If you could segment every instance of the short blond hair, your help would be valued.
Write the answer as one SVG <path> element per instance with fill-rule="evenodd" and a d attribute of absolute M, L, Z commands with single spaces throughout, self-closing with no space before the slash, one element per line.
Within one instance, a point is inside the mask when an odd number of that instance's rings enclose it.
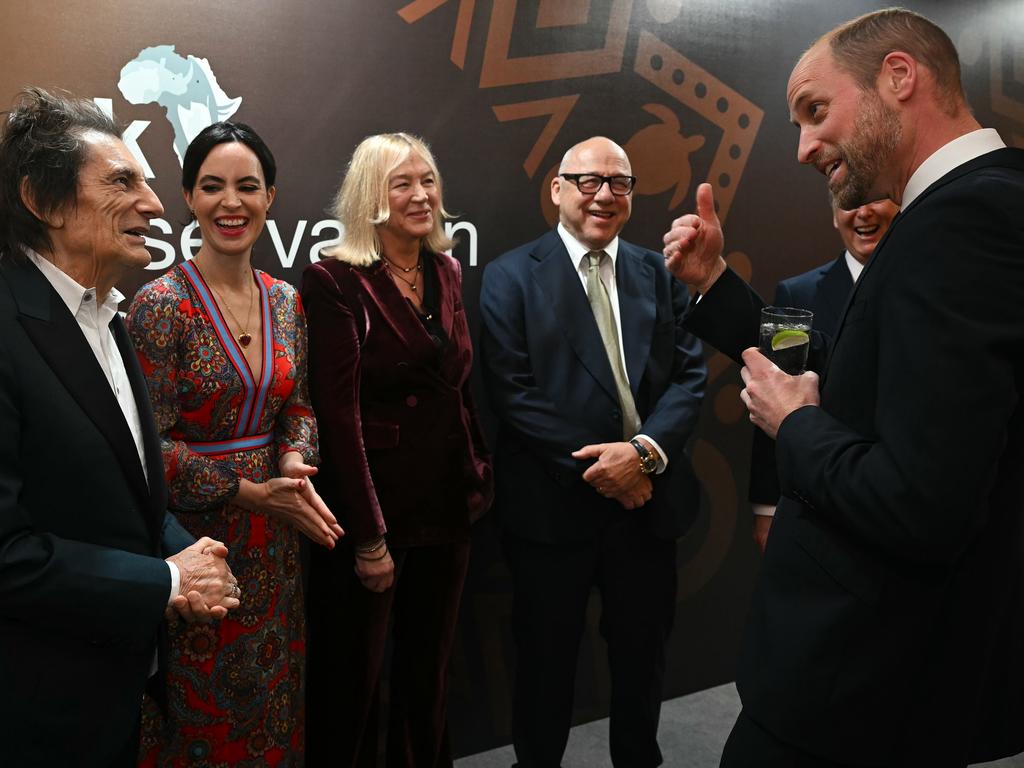
<path fill-rule="evenodd" d="M 426 247 L 436 254 L 452 248 L 452 240 L 445 235 L 443 220 L 452 217 L 444 208 L 442 179 L 435 160 L 426 142 L 414 135 L 400 132 L 374 135 L 363 139 L 356 148 L 348 164 L 345 176 L 334 199 L 333 213 L 343 226 L 343 235 L 339 244 L 323 251 L 324 255 L 357 266 L 368 266 L 380 260 L 382 247 L 377 228 L 389 220 L 388 179 L 395 169 L 413 155 L 419 156 L 430 168 L 436 181 L 439 203 L 431 233 L 423 240 Z"/>

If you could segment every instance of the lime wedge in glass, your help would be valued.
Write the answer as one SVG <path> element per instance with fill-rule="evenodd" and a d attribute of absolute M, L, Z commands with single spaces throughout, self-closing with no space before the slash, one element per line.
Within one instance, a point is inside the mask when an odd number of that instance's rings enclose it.
<path fill-rule="evenodd" d="M 785 329 L 776 333 L 771 340 L 771 349 L 775 351 L 786 349 L 809 343 L 809 336 L 805 331 L 793 329 Z"/>

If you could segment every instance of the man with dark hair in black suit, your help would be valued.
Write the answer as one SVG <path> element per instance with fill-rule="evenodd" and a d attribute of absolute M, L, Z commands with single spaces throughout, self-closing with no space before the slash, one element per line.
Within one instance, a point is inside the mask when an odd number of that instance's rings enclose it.
<path fill-rule="evenodd" d="M 141 697 L 155 667 L 159 628 L 166 614 L 206 622 L 238 606 L 240 591 L 225 561 L 226 547 L 208 537 L 196 541 L 167 513 L 163 463 L 144 379 L 116 305 L 123 298 L 113 286 L 127 271 L 150 263 L 144 239 L 150 221 L 164 210 L 112 120 L 92 103 L 30 88 L 0 124 L 0 765 L 26 767 L 124 768 L 136 765 Z"/>
<path fill-rule="evenodd" d="M 888 9 L 864 15 L 828 32 L 801 57 L 791 75 L 787 94 L 791 118 L 800 130 L 798 159 L 825 174 L 835 204 L 846 210 L 887 196 L 901 208 L 854 288 L 831 348 L 812 349 L 812 372 L 789 377 L 753 348 L 762 300 L 721 260 L 723 240 L 709 184 L 697 189 L 697 213 L 675 220 L 663 250 L 670 270 L 702 294 L 686 323 L 699 336 L 744 364 L 742 397 L 753 423 L 775 438 L 782 494 L 752 602 L 736 680 L 743 708 L 723 753 L 722 766 L 959 766 L 1015 754 L 1024 746 L 1024 356 L 1024 151 L 1007 148 L 994 130 L 981 129 L 964 98 L 956 49 L 941 28 L 910 10 Z"/>

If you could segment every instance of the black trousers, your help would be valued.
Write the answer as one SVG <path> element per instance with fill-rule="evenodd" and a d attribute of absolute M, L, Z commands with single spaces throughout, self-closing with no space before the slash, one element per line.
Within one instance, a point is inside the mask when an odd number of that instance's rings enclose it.
<path fill-rule="evenodd" d="M 513 712 L 513 743 L 520 768 L 558 768 L 564 752 L 571 723 L 577 655 L 585 623 L 586 607 L 592 587 L 598 588 L 602 603 L 600 631 L 607 643 L 611 682 L 610 743 L 611 761 L 616 768 L 653 768 L 663 762 L 657 739 L 666 648 L 675 613 L 676 577 L 676 542 L 655 539 L 630 516 L 624 515 L 592 541 L 545 544 L 505 534 L 504 551 L 512 574 L 514 587 L 512 627 L 517 654 Z"/>

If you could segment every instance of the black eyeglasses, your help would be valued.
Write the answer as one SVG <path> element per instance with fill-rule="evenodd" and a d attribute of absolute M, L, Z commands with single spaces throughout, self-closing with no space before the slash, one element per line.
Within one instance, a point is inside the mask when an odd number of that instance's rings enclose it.
<path fill-rule="evenodd" d="M 631 193 L 637 180 L 636 176 L 605 176 L 588 173 L 561 173 L 559 176 L 574 183 L 582 194 L 590 195 L 597 194 L 603 185 L 607 183 L 612 194 L 618 196 L 624 196 Z"/>

